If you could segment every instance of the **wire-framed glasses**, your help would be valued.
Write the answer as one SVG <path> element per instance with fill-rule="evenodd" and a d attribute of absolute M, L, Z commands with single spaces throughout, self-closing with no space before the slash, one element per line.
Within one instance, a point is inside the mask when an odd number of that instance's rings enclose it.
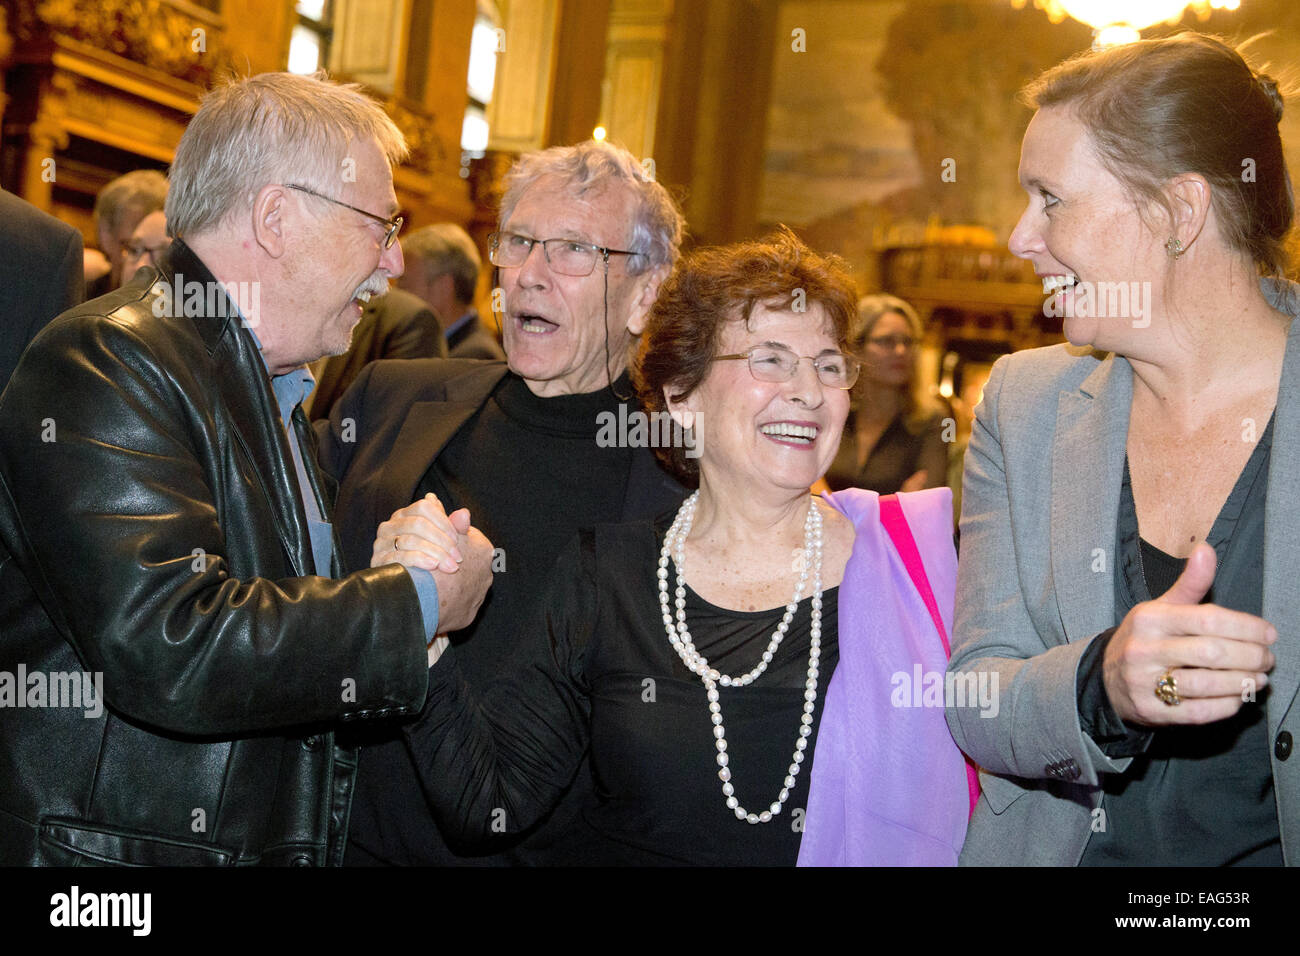
<path fill-rule="evenodd" d="M 397 235 L 404 223 L 404 217 L 400 216 L 390 219 L 380 216 L 325 195 L 305 186 L 294 184 L 285 184 L 287 188 L 296 190 L 330 202 L 361 214 L 383 225 L 387 230 L 384 237 L 384 248 L 388 249 L 392 247 Z"/>
<path fill-rule="evenodd" d="M 541 245 L 548 264 L 552 271 L 558 274 L 575 277 L 584 277 L 592 273 L 598 260 L 607 265 L 611 254 L 637 256 L 641 253 L 604 247 L 574 239 L 556 238 L 542 240 L 511 232 L 495 232 L 489 235 L 489 261 L 498 267 L 517 268 L 524 264 L 534 245 Z"/>
<path fill-rule="evenodd" d="M 741 353 L 717 356 L 713 360 L 747 360 L 752 376 L 759 381 L 774 382 L 784 382 L 792 379 L 800 362 L 806 359 L 812 364 L 822 385 L 828 387 L 847 390 L 853 386 L 858 378 L 861 366 L 859 361 L 841 352 L 827 352 L 815 357 L 797 355 L 788 349 L 776 346 L 757 345 Z"/>

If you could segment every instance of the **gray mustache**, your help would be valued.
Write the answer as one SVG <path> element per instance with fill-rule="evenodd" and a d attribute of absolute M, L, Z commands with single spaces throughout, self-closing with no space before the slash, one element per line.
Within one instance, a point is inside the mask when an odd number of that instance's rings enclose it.
<path fill-rule="evenodd" d="M 377 279 L 372 278 L 363 283 L 355 290 L 353 298 L 356 298 L 368 292 L 372 297 L 382 295 L 389 291 L 389 282 L 384 278 L 381 277 Z"/>

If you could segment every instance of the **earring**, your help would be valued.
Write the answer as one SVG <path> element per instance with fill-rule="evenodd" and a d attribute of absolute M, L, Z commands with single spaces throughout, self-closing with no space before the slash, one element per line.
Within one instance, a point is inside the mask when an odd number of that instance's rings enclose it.
<path fill-rule="evenodd" d="M 1165 244 L 1166 253 L 1170 258 L 1177 259 L 1183 255 L 1184 249 L 1181 240 L 1175 237 L 1170 237 Z"/>

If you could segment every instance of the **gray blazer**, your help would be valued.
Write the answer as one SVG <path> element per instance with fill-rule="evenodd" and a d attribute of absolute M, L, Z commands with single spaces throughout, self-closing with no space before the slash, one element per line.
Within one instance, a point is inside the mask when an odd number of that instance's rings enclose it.
<path fill-rule="evenodd" d="M 1100 797 L 1099 774 L 1125 772 L 1132 758 L 1109 759 L 1081 729 L 1076 700 L 1076 670 L 1090 639 L 1115 624 L 1114 581 L 1117 518 L 1132 394 L 1132 368 L 1122 356 L 1101 357 L 1062 345 L 1011 354 L 997 361 L 985 389 L 965 460 L 960 554 L 951 671 L 996 673 L 1000 702 L 994 717 L 974 707 L 948 707 L 948 721 L 958 745 L 981 766 L 982 795 L 970 825 L 961 858 L 962 865 L 1076 865 L 1084 852 Z M 1300 322 L 1291 323 L 1275 414 L 1266 510 L 1262 616 L 1280 632 L 1268 703 L 1268 731 L 1275 744 L 1271 758 L 1286 863 L 1300 863 L 1300 755 L 1292 762 L 1289 736 L 1300 737 L 1300 709 L 1293 707 L 1300 679 L 1300 384 Z M 1263 290 L 1276 308 L 1300 315 L 1300 287 L 1266 280 Z"/>

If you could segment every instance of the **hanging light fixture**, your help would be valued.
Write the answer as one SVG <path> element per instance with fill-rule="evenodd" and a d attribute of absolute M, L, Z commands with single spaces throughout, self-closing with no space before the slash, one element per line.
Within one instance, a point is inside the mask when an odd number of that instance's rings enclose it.
<path fill-rule="evenodd" d="M 1203 20 L 1214 10 L 1237 10 L 1241 0 L 1033 0 L 1035 7 L 1044 11 L 1053 23 L 1060 23 L 1067 15 L 1094 28 L 1094 47 L 1112 46 L 1139 40 L 1141 30 L 1161 22 L 1178 23 L 1186 10 L 1190 10 Z M 1022 9 L 1028 5 L 1028 0 L 1010 0 L 1014 9 Z"/>

